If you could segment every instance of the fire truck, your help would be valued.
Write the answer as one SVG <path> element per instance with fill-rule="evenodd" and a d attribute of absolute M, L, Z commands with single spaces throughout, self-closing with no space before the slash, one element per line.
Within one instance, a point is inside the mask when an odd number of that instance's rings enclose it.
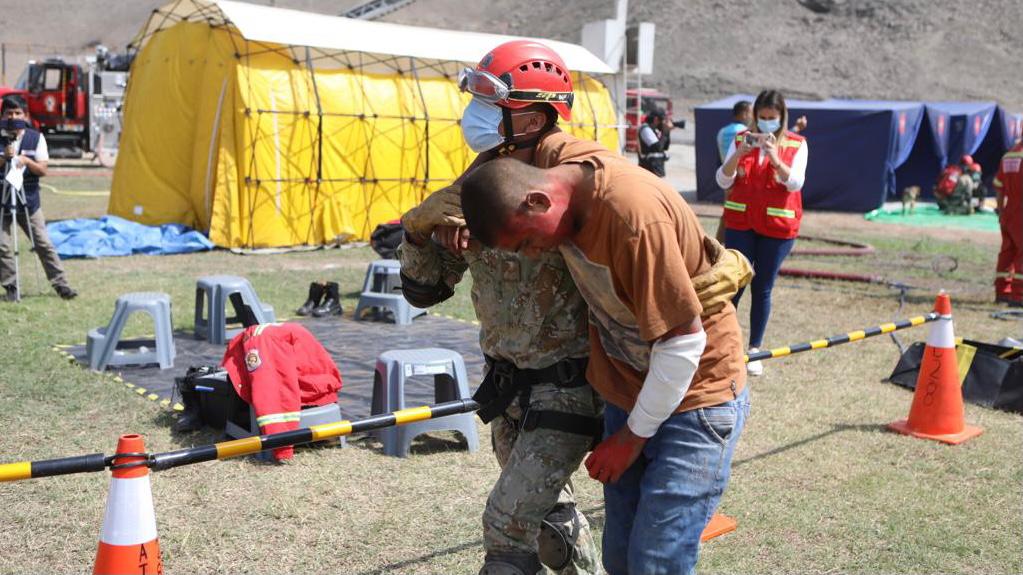
<path fill-rule="evenodd" d="M 127 57 L 111 56 L 101 46 L 96 57 L 88 57 L 84 65 L 59 58 L 52 58 L 41 61 L 30 61 L 13 88 L 0 86 L 0 97 L 9 94 L 18 94 L 27 102 L 29 115 L 34 127 L 44 134 L 52 157 L 78 158 L 89 152 L 101 158 L 115 154 L 121 130 L 121 110 L 128 73 Z"/>
<path fill-rule="evenodd" d="M 646 121 L 647 113 L 655 109 L 664 111 L 666 119 L 671 120 L 673 116 L 673 106 L 670 96 L 655 89 L 644 88 L 640 90 L 631 88 L 626 91 L 627 99 L 627 106 L 625 115 L 627 127 L 626 132 L 626 150 L 633 152 L 638 151 L 637 135 L 640 124 Z M 678 121 L 676 127 L 684 127 L 684 121 Z"/>

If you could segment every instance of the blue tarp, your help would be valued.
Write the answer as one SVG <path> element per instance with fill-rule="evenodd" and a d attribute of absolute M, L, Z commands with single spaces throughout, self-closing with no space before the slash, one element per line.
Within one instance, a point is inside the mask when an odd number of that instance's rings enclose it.
<path fill-rule="evenodd" d="M 114 216 L 104 216 L 98 219 L 77 219 L 58 221 L 47 224 L 47 231 L 61 258 L 121 256 L 137 254 L 160 255 L 186 253 L 213 249 L 214 245 L 201 233 L 179 224 L 167 224 L 156 227 L 146 226 Z"/>
<path fill-rule="evenodd" d="M 800 115 L 807 115 L 808 127 L 804 133 L 809 142 L 809 158 L 805 185 L 802 192 L 804 207 L 811 209 L 858 212 L 864 213 L 878 207 L 896 188 L 896 169 L 910 157 L 924 114 L 924 107 L 921 103 L 906 102 L 833 100 L 816 101 L 788 100 L 790 124 Z M 714 175 L 719 164 L 715 144 L 715 135 L 720 128 L 731 121 L 731 107 L 742 98 L 753 102 L 754 96 L 737 95 L 697 107 L 695 112 L 696 134 L 697 194 L 701 201 L 721 201 L 724 192 L 717 187 Z"/>

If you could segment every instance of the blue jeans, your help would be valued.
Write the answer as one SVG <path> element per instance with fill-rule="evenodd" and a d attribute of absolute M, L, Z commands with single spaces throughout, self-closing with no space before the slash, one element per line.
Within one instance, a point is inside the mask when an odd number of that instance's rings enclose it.
<path fill-rule="evenodd" d="M 702 532 L 716 508 L 728 482 L 734 450 L 749 412 L 748 385 L 735 399 L 716 406 L 688 411 L 671 416 L 647 442 L 641 456 L 617 481 L 604 486 L 606 520 L 603 535 L 603 564 L 609 575 L 685 575 L 695 572 Z M 608 403 L 605 409 L 605 438 L 627 424 L 628 413 Z"/>
<path fill-rule="evenodd" d="M 751 230 L 740 231 L 726 228 L 725 235 L 725 246 L 740 251 L 752 264 L 755 274 L 750 286 L 751 290 L 750 329 L 749 347 L 761 347 L 763 338 L 771 311 L 771 292 L 782 263 L 794 245 L 795 239 L 782 240 L 761 235 Z M 733 299 L 733 304 L 737 307 L 745 289 L 739 291 Z"/>

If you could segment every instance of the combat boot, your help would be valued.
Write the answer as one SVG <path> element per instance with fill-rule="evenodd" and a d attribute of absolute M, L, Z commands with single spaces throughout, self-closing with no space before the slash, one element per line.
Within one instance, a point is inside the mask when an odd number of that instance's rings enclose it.
<path fill-rule="evenodd" d="M 327 282 L 324 291 L 324 299 L 322 304 L 312 310 L 312 315 L 318 318 L 333 315 L 340 315 L 343 311 L 340 303 L 339 284 L 336 282 Z"/>
<path fill-rule="evenodd" d="M 301 307 L 296 310 L 296 314 L 300 316 L 308 316 L 313 310 L 319 306 L 323 298 L 325 292 L 323 283 L 319 282 L 312 282 L 309 287 L 308 297 Z"/>

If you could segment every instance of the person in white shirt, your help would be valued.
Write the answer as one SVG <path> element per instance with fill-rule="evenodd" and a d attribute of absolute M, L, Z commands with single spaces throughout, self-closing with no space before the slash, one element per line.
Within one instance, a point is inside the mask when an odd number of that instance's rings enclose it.
<path fill-rule="evenodd" d="M 723 219 L 725 246 L 741 251 L 752 263 L 756 274 L 751 284 L 751 295 L 749 352 L 759 351 L 771 311 L 771 292 L 782 262 L 791 250 L 798 234 L 802 212 L 801 190 L 804 184 L 808 154 L 807 142 L 801 134 L 784 129 L 788 122 L 788 111 L 783 97 L 778 91 L 766 90 L 758 95 L 753 107 L 755 122 L 749 130 L 738 133 L 731 144 L 725 161 L 716 174 L 717 184 L 727 191 Z M 748 373 L 755 376 L 763 373 L 761 362 L 750 362 L 747 366 Z M 741 289 L 732 302 L 737 306 L 742 295 Z"/>

